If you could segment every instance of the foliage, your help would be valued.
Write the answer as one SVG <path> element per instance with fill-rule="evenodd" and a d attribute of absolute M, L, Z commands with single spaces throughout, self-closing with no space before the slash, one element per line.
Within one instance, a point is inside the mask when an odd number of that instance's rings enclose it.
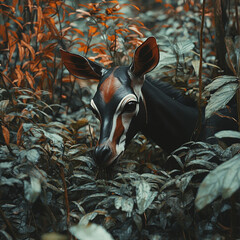
<path fill-rule="evenodd" d="M 211 96 L 207 106 L 206 109 L 206 118 L 209 118 L 215 112 L 225 107 L 228 103 L 236 94 L 239 88 L 239 83 L 238 83 L 240 75 L 240 51 L 239 53 L 240 39 L 238 35 L 235 39 L 235 44 L 232 39 L 228 37 L 227 36 L 225 40 L 227 49 L 227 56 L 226 56 L 228 60 L 227 62 L 228 64 L 235 76 L 228 76 L 224 75 L 217 78 L 211 83 L 206 87 L 206 91 L 215 91 Z"/>
<path fill-rule="evenodd" d="M 123 158 L 111 169 L 101 170 L 97 168 L 92 158 L 92 151 L 97 141 L 98 125 L 88 106 L 95 83 L 88 83 L 77 80 L 63 69 L 58 49 L 63 48 L 86 56 L 108 67 L 120 64 L 130 64 L 135 48 L 141 43 L 144 36 L 156 35 L 160 49 L 161 63 L 153 74 L 153 78 L 161 77 L 164 81 L 172 82 L 187 93 L 198 95 L 199 49 L 198 35 L 202 5 L 200 1 L 180 1 L 167 4 L 163 1 L 144 2 L 138 7 L 139 2 L 99 1 L 92 3 L 85 1 L 72 1 L 6 0 L 0 2 L 0 50 L 1 54 L 0 73 L 0 239 L 7 239 L 69 239 L 74 237 L 80 239 L 87 233 L 87 239 L 97 239 L 102 235 L 104 239 L 206 239 L 230 237 L 235 238 L 239 237 L 239 225 L 232 220 L 240 215 L 238 192 L 239 186 L 239 143 L 223 148 L 217 144 L 213 145 L 202 142 L 189 142 L 182 146 L 167 157 L 160 148 L 139 135 L 134 139 Z M 222 75 L 212 80 L 219 67 L 215 61 L 214 26 L 214 18 L 211 8 L 212 1 L 208 1 L 206 12 L 206 21 L 203 55 L 203 79 L 210 94 L 206 112 L 207 117 L 224 107 L 230 99 L 233 99 L 239 85 L 239 37 L 225 39 L 227 54 L 227 63 L 234 76 Z M 239 138 L 239 132 L 225 132 L 216 133 L 216 138 Z M 229 16 L 235 16 L 231 5 Z M 78 84 L 88 87 L 80 89 Z M 204 209 L 197 212 L 195 208 Z"/>
<path fill-rule="evenodd" d="M 222 164 L 215 169 L 209 174 L 208 175 L 201 184 L 200 188 L 199 188 L 197 197 L 196 198 L 196 205 L 198 209 L 201 209 L 218 197 L 220 195 L 222 195 L 223 199 L 231 197 L 234 192 L 239 189 L 240 185 L 239 184 L 239 173 L 240 163 L 239 159 L 240 155 L 238 154 L 233 157 L 233 158 Z"/>
<path fill-rule="evenodd" d="M 238 90 L 239 85 L 238 87 L 237 77 L 233 76 L 228 76 L 224 75 L 218 77 L 204 89 L 207 91 L 215 91 L 215 92 L 211 94 L 210 98 L 206 107 L 205 116 L 206 118 L 210 118 L 213 114 L 219 110 L 224 108 L 235 95 L 237 90 Z"/>
<path fill-rule="evenodd" d="M 76 10 L 76 19 L 70 26 L 76 26 L 80 23 L 84 28 L 84 32 L 78 32 L 82 35 L 88 37 L 77 39 L 82 41 L 77 43 L 81 45 L 80 46 L 77 51 L 82 52 L 86 55 L 91 51 L 91 60 L 97 60 L 101 63 L 107 66 L 123 64 L 129 63 L 130 59 L 126 56 L 133 57 L 133 51 L 138 45 L 140 43 L 139 38 L 145 36 L 142 32 L 144 25 L 140 20 L 130 18 L 125 15 L 121 10 L 128 7 L 133 8 L 137 11 L 141 10 L 138 7 L 132 4 L 119 4 L 118 1 L 102 1 L 98 3 L 78 4 L 81 8 Z M 100 37 L 103 41 L 99 42 L 95 42 L 96 36 Z"/>

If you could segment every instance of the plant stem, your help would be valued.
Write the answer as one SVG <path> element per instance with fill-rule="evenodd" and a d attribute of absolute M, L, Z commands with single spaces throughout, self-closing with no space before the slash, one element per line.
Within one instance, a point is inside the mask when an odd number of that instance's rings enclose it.
<path fill-rule="evenodd" d="M 199 89 L 198 106 L 198 111 L 199 113 L 197 127 L 197 136 L 199 136 L 202 126 L 202 110 L 201 106 L 202 92 L 202 69 L 203 51 L 203 29 L 204 25 L 205 7 L 205 0 L 203 0 L 202 10 L 201 21 L 200 39 L 200 55 L 199 72 Z"/>
<path fill-rule="evenodd" d="M 237 30 L 238 35 L 240 35 L 240 26 L 239 22 L 238 9 L 238 2 L 237 4 L 238 0 L 235 0 L 235 8 L 236 16 Z"/>

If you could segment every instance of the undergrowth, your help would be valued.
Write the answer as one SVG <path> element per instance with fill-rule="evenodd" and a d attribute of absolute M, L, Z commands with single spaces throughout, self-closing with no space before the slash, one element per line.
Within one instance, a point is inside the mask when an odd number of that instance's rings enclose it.
<path fill-rule="evenodd" d="M 100 1 L 96 3 L 78 3 L 78 1 L 0 1 L 0 41 L 1 62 L 0 69 L 0 199 L 0 239 L 74 239 L 95 232 L 105 239 L 193 239 L 238 238 L 240 230 L 237 219 L 240 215 L 239 204 L 239 142 L 229 146 L 212 145 L 202 142 L 188 142 L 168 156 L 158 147 L 139 134 L 132 142 L 121 160 L 108 170 L 99 170 L 95 164 L 92 155 L 99 133 L 99 124 L 87 106 L 96 87 L 95 81 L 88 82 L 76 79 L 63 68 L 59 53 L 60 47 L 73 52 L 77 52 L 106 66 L 130 64 L 135 48 L 142 42 L 141 38 L 151 34 L 156 30 L 149 31 L 140 19 L 129 17 L 128 11 L 137 16 L 140 10 L 134 3 L 125 3 L 121 4 L 117 1 Z M 201 4 L 187 1 L 174 8 L 171 4 L 160 5 L 167 25 L 162 27 L 165 36 L 158 36 L 158 31 L 155 32 L 162 55 L 161 63 L 152 77 L 162 77 L 166 81 L 170 81 L 189 95 L 198 96 L 197 72 L 199 61 L 193 27 L 198 22 Z M 234 76 L 220 76 L 207 87 L 210 92 L 203 101 L 210 97 L 207 114 L 211 116 L 215 111 L 225 106 L 227 101 L 233 97 L 238 89 L 239 71 L 239 38 L 226 41 L 228 62 Z M 173 32 L 176 26 L 170 21 L 174 17 L 176 22 L 182 24 L 186 13 L 190 21 L 191 29 L 189 39 L 181 39 L 182 32 L 178 31 L 176 39 L 167 38 L 167 26 Z M 219 68 L 212 62 L 211 47 L 206 48 L 204 81 L 206 85 L 211 81 L 212 68 Z M 215 136 L 220 139 L 234 135 L 239 140 L 239 132 L 222 132 Z M 195 15 L 188 14 L 191 7 L 195 9 Z M 206 43 L 210 45 L 211 39 L 206 36 Z M 222 96 L 224 91 L 228 93 L 227 97 Z M 157 22 L 161 21 L 161 16 L 157 16 Z M 210 27 L 206 32 L 211 33 Z"/>

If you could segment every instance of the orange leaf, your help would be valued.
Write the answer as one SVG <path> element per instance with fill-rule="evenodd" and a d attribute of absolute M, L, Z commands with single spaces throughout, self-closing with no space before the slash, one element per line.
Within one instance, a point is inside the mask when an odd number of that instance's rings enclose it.
<path fill-rule="evenodd" d="M 144 34 L 140 32 L 138 27 L 135 25 L 130 25 L 129 28 L 131 30 L 138 34 L 139 34 L 140 37 L 144 37 Z"/>
<path fill-rule="evenodd" d="M 18 130 L 17 135 L 17 145 L 20 145 L 21 138 L 23 130 L 23 125 L 22 122 Z"/>
<path fill-rule="evenodd" d="M 19 59 L 22 63 L 24 56 L 24 48 L 18 43 L 17 42 L 19 54 Z"/>
<path fill-rule="evenodd" d="M 81 9 L 77 9 L 76 11 L 78 14 L 77 13 L 77 18 L 85 18 L 86 16 L 90 16 L 90 13 Z"/>
<path fill-rule="evenodd" d="M 2 125 L 2 131 L 4 138 L 6 144 L 9 145 L 10 141 L 10 136 L 9 131 L 6 127 Z"/>
<path fill-rule="evenodd" d="M 14 15 L 10 14 L 8 15 L 21 29 L 22 31 L 23 29 L 23 28 L 22 24 L 18 21 Z"/>
<path fill-rule="evenodd" d="M 107 37 L 109 41 L 114 42 L 116 39 L 116 35 L 108 35 L 108 37 Z"/>
<path fill-rule="evenodd" d="M 30 52 L 33 60 L 35 59 L 35 52 L 32 46 L 28 44 L 22 40 L 21 41 L 21 45 L 26 47 L 26 49 L 27 47 Z"/>
<path fill-rule="evenodd" d="M 169 8 L 174 9 L 173 5 L 169 4 L 164 4 L 165 9 L 166 8 Z"/>
<path fill-rule="evenodd" d="M 42 25 L 43 16 L 42 9 L 39 5 L 37 9 L 38 23 L 39 24 L 38 28 L 41 29 Z"/>
<path fill-rule="evenodd" d="M 17 85 L 20 86 L 21 86 L 21 83 L 24 77 L 24 75 L 22 71 L 21 70 L 19 65 L 16 65 L 15 72 L 17 76 Z"/>
<path fill-rule="evenodd" d="M 184 5 L 184 9 L 187 13 L 189 10 L 189 4 L 186 2 Z"/>
<path fill-rule="evenodd" d="M 25 73 L 26 77 L 26 78 L 28 82 L 32 89 L 33 88 L 34 90 L 34 79 L 30 74 L 30 73 L 26 71 Z"/>
<path fill-rule="evenodd" d="M 80 30 L 76 28 L 72 29 L 81 35 L 84 36 L 84 33 Z"/>
<path fill-rule="evenodd" d="M 95 36 L 99 35 L 99 32 L 97 32 L 97 27 L 91 26 L 89 26 L 89 36 Z"/>
<path fill-rule="evenodd" d="M 12 4 L 14 8 L 15 8 L 18 3 L 18 0 L 13 0 Z"/>

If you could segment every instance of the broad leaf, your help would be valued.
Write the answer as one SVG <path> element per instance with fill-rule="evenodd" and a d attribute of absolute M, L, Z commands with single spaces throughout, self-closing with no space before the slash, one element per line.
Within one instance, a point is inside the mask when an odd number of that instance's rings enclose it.
<path fill-rule="evenodd" d="M 229 83 L 232 83 L 237 82 L 237 78 L 235 76 L 231 76 L 223 75 L 224 76 L 220 76 L 214 79 L 213 82 L 206 86 L 205 89 L 207 91 L 214 91 L 225 85 Z"/>
<path fill-rule="evenodd" d="M 33 163 L 37 163 L 40 157 L 40 156 L 39 152 L 35 149 L 30 149 L 30 150 L 26 152 L 26 156 L 29 161 Z"/>
<path fill-rule="evenodd" d="M 7 178 L 3 176 L 1 176 L 0 181 L 0 186 L 4 185 L 13 186 L 15 185 L 13 184 L 19 184 L 23 183 L 19 180 L 15 178 Z"/>
<path fill-rule="evenodd" d="M 175 49 L 179 55 L 185 54 L 190 52 L 194 47 L 194 45 L 192 41 L 188 40 L 183 40 L 185 41 L 181 41 L 177 42 L 176 46 L 175 44 Z"/>
<path fill-rule="evenodd" d="M 225 131 L 221 131 L 215 134 L 215 138 L 216 137 L 221 139 L 222 138 L 236 138 L 240 139 L 240 132 L 236 131 L 228 130 L 223 130 Z"/>
<path fill-rule="evenodd" d="M 32 203 L 35 202 L 39 195 L 40 195 L 41 191 L 41 184 L 39 179 L 34 177 L 31 177 L 30 179 L 30 183 L 26 181 L 24 181 L 24 187 L 25 197 L 28 201 Z"/>
<path fill-rule="evenodd" d="M 132 198 L 120 197 L 116 197 L 115 200 L 115 205 L 116 209 L 120 209 L 121 207 L 122 211 L 128 212 L 127 213 L 131 214 L 132 210 L 133 210 L 134 202 Z"/>
<path fill-rule="evenodd" d="M 209 173 L 203 181 L 200 186 L 198 190 L 198 193 L 195 202 L 196 207 L 200 210 L 219 196 L 222 195 L 223 198 L 227 198 L 231 196 L 240 186 L 240 154 L 236 154 L 233 158 L 217 167 L 217 168 Z"/>
<path fill-rule="evenodd" d="M 79 224 L 70 228 L 70 231 L 73 236 L 80 240 L 97 240 L 95 239 L 102 240 L 113 240 L 112 236 L 101 226 L 93 223 L 87 225 L 81 224 Z"/>
<path fill-rule="evenodd" d="M 225 107 L 228 102 L 232 99 L 235 94 L 238 87 L 238 84 L 236 83 L 230 83 L 226 85 L 225 85 L 216 91 L 211 97 L 206 107 L 205 112 L 205 117 L 206 119 L 210 118 L 213 114 L 215 112 Z"/>
<path fill-rule="evenodd" d="M 144 212 L 150 205 L 156 196 L 157 196 L 158 192 L 153 192 L 149 189 L 151 189 L 150 184 L 143 180 L 139 181 L 141 182 L 137 181 L 136 184 L 136 199 L 139 212 L 139 214 L 143 214 Z"/>
<path fill-rule="evenodd" d="M 5 112 L 9 103 L 9 100 L 3 100 L 1 101 L 0 102 L 0 110 L 1 112 Z"/>

